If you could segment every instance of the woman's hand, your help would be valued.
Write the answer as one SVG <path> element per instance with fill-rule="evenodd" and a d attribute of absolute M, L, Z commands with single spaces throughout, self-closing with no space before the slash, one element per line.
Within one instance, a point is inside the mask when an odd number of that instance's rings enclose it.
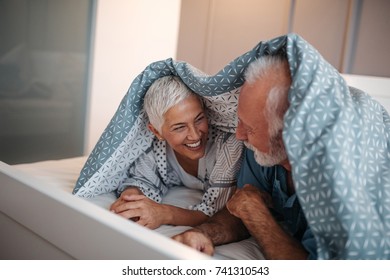
<path fill-rule="evenodd" d="M 122 193 L 121 197 L 111 206 L 111 211 L 127 219 L 130 219 L 145 227 L 152 229 L 158 228 L 159 226 L 163 224 L 163 219 L 165 215 L 163 213 L 164 205 L 157 203 L 143 195 L 139 194 L 134 194 L 131 192 L 124 194 Z"/>
<path fill-rule="evenodd" d="M 110 211 L 115 212 L 116 212 L 116 209 L 121 205 L 127 203 L 127 201 L 123 198 L 126 196 L 128 196 L 134 194 L 142 194 L 142 192 L 136 187 L 131 186 L 129 187 L 128 187 L 122 192 L 120 196 L 110 207 Z"/>
<path fill-rule="evenodd" d="M 130 187 L 122 192 L 121 196 L 111 205 L 110 210 L 115 213 L 127 219 L 131 219 L 141 225 L 151 229 L 155 229 L 164 224 L 175 225 L 196 226 L 207 220 L 208 216 L 201 211 L 191 210 L 166 204 L 160 204 L 144 196 L 138 188 L 134 187 Z"/>

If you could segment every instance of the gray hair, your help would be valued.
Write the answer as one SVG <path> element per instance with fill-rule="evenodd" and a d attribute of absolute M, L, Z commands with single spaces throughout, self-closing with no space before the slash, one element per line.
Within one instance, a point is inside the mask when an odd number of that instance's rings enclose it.
<path fill-rule="evenodd" d="M 283 72 L 285 72 L 285 64 L 288 63 L 285 55 L 267 55 L 261 57 L 249 64 L 244 74 L 246 84 L 252 85 L 261 79 L 267 79 L 269 74 Z M 282 121 L 284 113 L 287 111 L 289 105 L 287 96 L 290 85 L 285 83 L 284 79 L 280 79 L 280 84 L 276 85 L 270 89 L 267 98 L 265 112 L 266 117 L 274 122 L 278 122 Z M 269 126 L 272 127 L 272 121 Z M 276 125 L 280 127 L 280 124 Z M 282 76 L 276 77 L 278 78 Z"/>
<path fill-rule="evenodd" d="M 287 110 L 289 105 L 288 98 L 288 94 L 290 85 L 286 82 L 288 80 L 282 75 L 286 75 L 286 68 L 287 59 L 282 56 L 263 56 L 250 64 L 245 73 L 246 81 L 250 86 L 263 79 L 274 79 L 273 81 L 275 85 L 270 89 L 268 93 L 264 110 L 264 115 L 268 122 L 268 131 L 270 139 L 270 153 L 263 153 L 258 150 L 252 145 L 245 143 L 247 147 L 253 150 L 255 155 L 255 159 L 260 165 L 271 166 L 278 164 L 288 158 L 285 147 L 283 143 L 282 133 L 284 124 L 284 115 Z"/>
<path fill-rule="evenodd" d="M 267 55 L 259 58 L 251 63 L 245 71 L 244 75 L 246 84 L 252 85 L 259 80 L 264 79 L 268 79 L 270 74 L 274 73 L 285 72 L 285 66 L 287 62 L 286 56 L 282 55 Z M 265 108 L 267 116 L 272 118 L 278 116 L 282 118 L 284 114 L 288 108 L 288 100 L 287 96 L 290 85 L 286 83 L 283 79 L 279 79 L 280 83 L 271 88 L 271 89 L 268 93 L 266 104 L 266 108 Z M 277 79 L 282 76 L 276 76 Z"/>
<path fill-rule="evenodd" d="M 258 80 L 263 78 L 273 70 L 282 68 L 287 61 L 286 56 L 282 55 L 264 55 L 249 64 L 244 74 L 245 82 L 252 85 Z"/>
<path fill-rule="evenodd" d="M 181 79 L 175 76 L 165 76 L 155 81 L 150 87 L 146 93 L 144 99 L 144 108 L 148 116 L 150 122 L 161 134 L 161 129 L 164 122 L 164 116 L 167 111 L 171 108 L 187 98 L 193 95 L 198 96 L 188 88 L 181 80 Z"/>

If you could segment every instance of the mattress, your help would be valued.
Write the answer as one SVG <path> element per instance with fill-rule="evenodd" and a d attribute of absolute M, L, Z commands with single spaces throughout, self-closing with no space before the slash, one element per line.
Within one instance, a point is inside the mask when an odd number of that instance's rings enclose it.
<path fill-rule="evenodd" d="M 33 176 L 45 183 L 44 185 L 53 188 L 59 189 L 67 193 L 71 193 L 81 170 L 87 158 L 88 157 L 76 157 L 67 159 L 43 161 L 33 163 L 13 165 L 13 167 L 23 172 Z M 216 252 L 213 258 L 220 259 L 237 259 L 241 260 L 258 259 L 264 259 L 264 258 L 257 244 L 253 238 L 249 238 L 245 240 L 216 247 Z M 182 187 L 170 190 L 163 200 L 163 203 L 165 203 L 181 207 L 186 207 L 194 204 L 201 200 L 202 196 L 202 192 Z M 108 210 L 110 206 L 116 199 L 115 193 L 107 193 L 91 198 L 79 198 L 104 209 L 112 215 L 115 215 Z M 186 226 L 176 226 L 164 225 L 154 230 L 160 234 L 169 237 L 191 228 Z"/>

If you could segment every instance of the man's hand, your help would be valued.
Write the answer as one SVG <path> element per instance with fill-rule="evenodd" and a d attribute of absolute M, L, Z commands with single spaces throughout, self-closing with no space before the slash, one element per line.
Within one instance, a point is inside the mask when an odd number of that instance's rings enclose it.
<path fill-rule="evenodd" d="M 180 234 L 173 236 L 172 239 L 182 243 L 208 255 L 212 256 L 214 253 L 214 247 L 211 240 L 203 233 L 200 230 L 196 229 L 191 229 Z"/>
<path fill-rule="evenodd" d="M 253 186 L 248 184 L 243 187 L 242 189 L 237 191 L 227 204 L 227 208 L 231 214 L 241 219 L 250 233 L 256 240 L 260 247 L 266 259 L 303 259 L 307 258 L 307 253 L 299 241 L 294 238 L 284 231 L 276 221 L 269 210 L 272 206 L 272 199 L 269 194 L 259 190 Z"/>
<path fill-rule="evenodd" d="M 272 208 L 272 200 L 271 196 L 267 193 L 247 183 L 242 189 L 238 189 L 231 199 L 227 202 L 226 206 L 230 213 L 238 218 L 245 221 L 247 216 L 253 214 L 262 207 Z"/>

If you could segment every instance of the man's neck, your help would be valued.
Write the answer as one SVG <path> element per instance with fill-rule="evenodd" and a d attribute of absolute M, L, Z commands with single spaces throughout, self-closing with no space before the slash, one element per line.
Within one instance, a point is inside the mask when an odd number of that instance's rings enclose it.
<path fill-rule="evenodd" d="M 295 193 L 295 189 L 292 176 L 292 172 L 291 171 L 287 171 L 287 189 L 288 195 L 291 195 Z"/>
<path fill-rule="evenodd" d="M 287 191 L 289 195 L 291 195 L 295 193 L 295 189 L 293 179 L 292 177 L 291 166 L 288 160 L 287 160 L 281 164 L 287 171 Z"/>

